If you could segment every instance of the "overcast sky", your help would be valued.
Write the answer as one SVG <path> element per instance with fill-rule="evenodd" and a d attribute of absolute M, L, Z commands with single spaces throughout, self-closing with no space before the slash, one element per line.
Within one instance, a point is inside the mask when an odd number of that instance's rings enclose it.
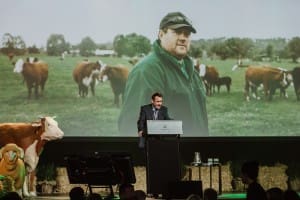
<path fill-rule="evenodd" d="M 9 33 L 15 36 L 20 35 L 24 40 L 27 46 L 35 44 L 39 47 L 43 45 L 44 47 L 49 36 L 54 33 L 63 34 L 66 40 L 72 44 L 78 44 L 84 37 L 89 36 L 97 43 L 112 42 L 114 37 L 118 34 L 128 34 L 134 32 L 146 36 L 152 41 L 157 37 L 158 28 L 161 18 L 169 12 L 178 11 L 183 13 L 191 19 L 197 31 L 197 34 L 192 35 L 192 39 L 224 37 L 272 38 L 277 37 L 291 38 L 296 36 L 300 36 L 300 22 L 299 18 L 300 0 L 67 0 L 66 0 L 0 0 L 0 39 L 5 33 Z"/>

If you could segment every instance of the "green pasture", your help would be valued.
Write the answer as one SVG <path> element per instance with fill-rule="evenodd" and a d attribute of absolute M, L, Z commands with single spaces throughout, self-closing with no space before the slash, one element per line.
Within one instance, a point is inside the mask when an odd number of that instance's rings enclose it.
<path fill-rule="evenodd" d="M 62 61 L 57 57 L 42 56 L 38 55 L 39 59 L 43 60 L 49 64 L 49 77 L 45 87 L 44 95 L 39 99 L 27 99 L 27 89 L 20 74 L 13 73 L 13 67 L 6 56 L 0 55 L 0 122 L 29 122 L 35 120 L 39 116 L 55 116 L 61 128 L 67 136 L 122 136 L 117 129 L 117 120 L 120 110 L 113 103 L 113 94 L 109 82 L 100 83 L 96 86 L 95 97 L 93 97 L 89 90 L 89 97 L 85 98 L 78 97 L 78 91 L 77 84 L 73 81 L 72 72 L 76 63 L 84 59 L 83 57 L 72 57 L 68 56 Z M 244 73 L 245 69 L 242 68 L 235 71 L 230 70 L 236 61 L 232 60 L 221 61 L 219 60 L 202 60 L 206 64 L 211 64 L 217 67 L 221 76 L 230 76 L 233 82 L 230 93 L 226 92 L 225 86 L 221 86 L 221 91 L 207 98 L 207 106 L 209 121 L 210 136 L 265 136 L 269 135 L 276 136 L 293 136 L 300 135 L 300 128 L 299 123 L 300 119 L 299 108 L 300 103 L 296 101 L 293 87 L 288 88 L 289 99 L 279 98 L 279 90 L 275 95 L 272 102 L 268 102 L 264 100 L 253 100 L 247 103 L 244 99 Z M 123 64 L 131 69 L 132 67 L 126 59 L 104 57 L 100 60 L 111 65 Z M 251 64 L 269 64 L 276 67 L 283 67 L 291 70 L 295 65 L 287 61 L 279 63 L 248 63 Z M 88 59 L 95 62 L 100 57 L 92 57 Z M 130 136 L 136 136 L 135 132 Z"/>

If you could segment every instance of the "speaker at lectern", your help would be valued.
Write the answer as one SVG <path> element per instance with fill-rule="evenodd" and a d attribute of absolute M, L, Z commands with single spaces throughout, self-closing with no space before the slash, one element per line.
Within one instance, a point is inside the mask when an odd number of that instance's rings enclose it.
<path fill-rule="evenodd" d="M 147 166 L 146 172 L 147 178 L 147 194 L 161 194 L 166 195 L 168 192 L 168 185 L 173 182 L 180 181 L 181 175 L 180 175 L 179 142 L 179 136 L 183 134 L 182 127 L 182 121 L 174 120 L 147 120 L 146 154 Z"/>

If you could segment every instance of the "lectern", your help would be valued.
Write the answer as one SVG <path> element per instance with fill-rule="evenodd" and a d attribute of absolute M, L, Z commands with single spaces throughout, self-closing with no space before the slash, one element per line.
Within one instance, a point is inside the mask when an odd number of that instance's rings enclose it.
<path fill-rule="evenodd" d="M 168 185 L 173 182 L 179 181 L 181 177 L 180 158 L 179 147 L 179 143 L 180 135 L 183 135 L 182 128 L 182 121 L 172 120 L 147 120 L 147 126 L 146 147 L 146 156 L 147 168 L 146 172 L 147 180 L 147 194 L 159 194 L 166 195 L 168 192 Z"/>

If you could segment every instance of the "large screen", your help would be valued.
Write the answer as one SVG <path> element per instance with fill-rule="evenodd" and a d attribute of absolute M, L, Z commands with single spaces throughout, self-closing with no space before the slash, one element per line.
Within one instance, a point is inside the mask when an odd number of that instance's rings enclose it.
<path fill-rule="evenodd" d="M 299 14 L 300 1 L 292 0 L 242 1 L 238 0 L 220 1 L 199 0 L 185 1 L 111 0 L 63 1 L 55 0 L 47 1 L 29 0 L 25 1 L 13 0 L 3 0 L 0 9 L 0 35 L 1 39 L 0 68 L 0 123 L 9 122 L 34 122 L 41 116 L 55 116 L 60 128 L 64 131 L 66 137 L 132 137 L 137 136 L 136 122 L 138 118 L 140 105 L 130 111 L 136 117 L 128 126 L 132 128 L 132 132 L 123 132 L 118 129 L 119 114 L 123 108 L 121 94 L 118 103 L 114 94 L 115 87 L 111 80 L 103 81 L 99 76 L 95 80 L 94 96 L 90 88 L 86 91 L 80 87 L 73 76 L 75 67 L 83 63 L 99 63 L 109 66 L 126 68 L 129 73 L 134 69 L 136 61 L 141 62 L 151 50 L 151 45 L 157 38 L 161 19 L 169 12 L 182 12 L 191 20 L 197 32 L 191 35 L 191 46 L 189 55 L 200 64 L 215 68 L 220 77 L 230 77 L 232 82 L 228 91 L 226 85 L 226 78 L 222 80 L 219 93 L 217 88 L 206 96 L 209 135 L 195 132 L 182 135 L 186 137 L 217 136 L 300 136 L 300 121 L 299 106 L 292 82 L 285 90 L 286 94 L 280 92 L 280 85 L 276 90 L 271 101 L 265 98 L 263 86 L 257 85 L 257 99 L 250 93 L 250 102 L 245 99 L 245 75 L 250 65 L 257 67 L 263 66 L 276 68 L 284 73 L 295 68 L 298 64 L 300 56 L 300 28 Z M 36 98 L 34 88 L 29 99 L 25 77 L 13 71 L 20 58 L 25 62 L 27 57 L 39 58 L 37 62 L 48 63 L 48 76 L 43 93 Z M 173 117 L 171 108 L 177 100 L 166 95 L 164 105 L 169 107 L 169 114 Z M 120 41 L 128 42 L 126 48 L 122 51 Z M 151 96 L 147 96 L 144 104 L 151 103 Z M 184 110 L 186 104 L 177 105 Z M 130 39 L 140 42 L 130 44 Z M 176 116 L 177 121 L 186 116 Z M 94 80 L 92 76 L 86 82 Z M 125 81 L 116 82 L 125 85 Z M 200 109 L 193 106 L 194 110 Z"/>

